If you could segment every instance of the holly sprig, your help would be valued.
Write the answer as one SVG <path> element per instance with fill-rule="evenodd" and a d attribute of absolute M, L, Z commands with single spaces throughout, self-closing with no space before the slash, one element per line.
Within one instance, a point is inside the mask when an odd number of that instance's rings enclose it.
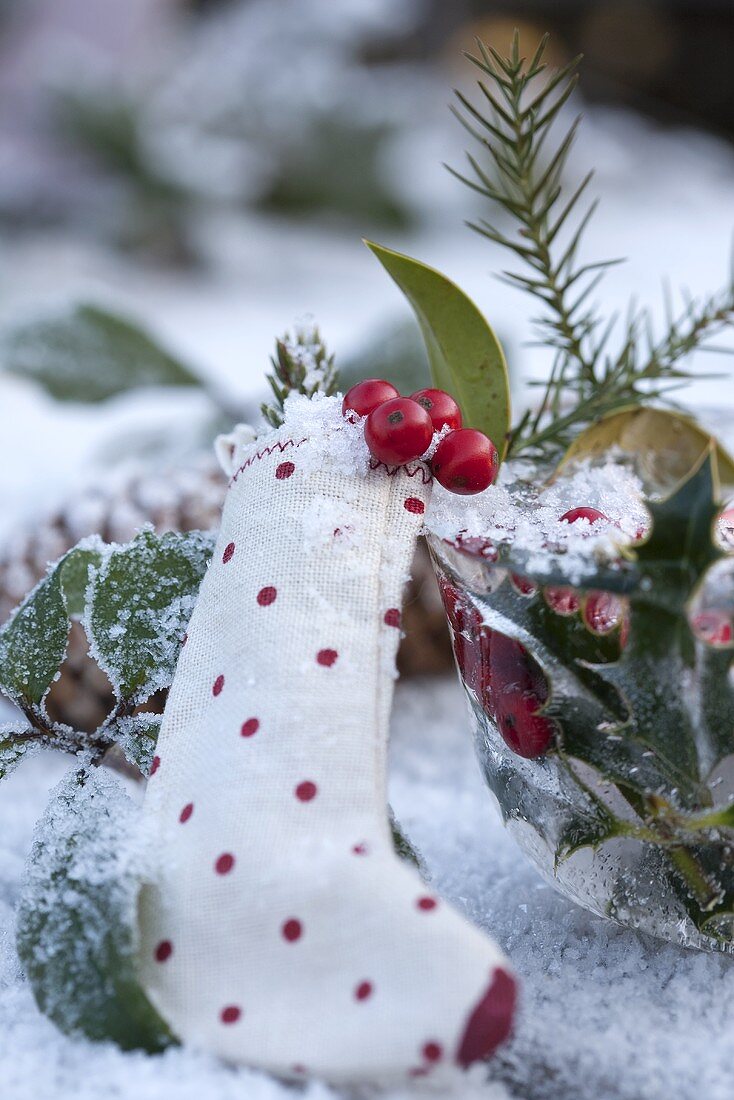
<path fill-rule="evenodd" d="M 537 591 L 523 594 L 508 579 L 489 594 L 475 593 L 488 624 L 522 642 L 544 669 L 551 690 L 543 713 L 553 719 L 559 735 L 545 760 L 528 766 L 551 768 L 558 788 L 567 792 L 566 811 L 560 815 L 555 802 L 545 814 L 536 804 L 527 804 L 515 773 L 516 761 L 492 759 L 484 770 L 507 818 L 522 818 L 538 827 L 560 863 L 582 848 L 597 848 L 616 837 L 626 837 L 644 846 L 699 930 L 728 941 L 734 925 L 734 874 L 730 854 L 734 839 L 734 801 L 720 805 L 712 779 L 718 765 L 734 751 L 734 643 L 713 647 L 695 637 L 690 624 L 690 607 L 715 566 L 727 556 L 714 539 L 715 520 L 721 509 L 716 447 L 713 439 L 688 475 L 667 498 L 649 503 L 652 525 L 648 538 L 629 552 L 621 568 L 590 574 L 580 586 L 623 593 L 629 619 L 624 643 L 619 629 L 600 636 L 589 629 L 581 615 L 558 616 L 543 597 L 548 575 L 533 572 L 532 562 L 507 561 L 536 583 Z M 455 569 L 458 580 L 473 588 L 465 554 L 440 548 L 441 563 Z M 533 788 L 531 801 L 544 796 Z"/>

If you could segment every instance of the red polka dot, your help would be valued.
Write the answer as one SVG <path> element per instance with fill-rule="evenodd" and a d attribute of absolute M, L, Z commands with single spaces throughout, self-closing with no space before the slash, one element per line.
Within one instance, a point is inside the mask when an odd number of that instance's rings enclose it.
<path fill-rule="evenodd" d="M 295 470 L 295 464 L 290 461 L 286 461 L 279 464 L 275 472 L 276 479 L 281 480 L 289 478 Z"/>
<path fill-rule="evenodd" d="M 486 1059 L 510 1035 L 516 1003 L 517 990 L 515 981 L 501 966 L 493 971 L 490 983 L 483 996 L 475 1006 L 467 1022 L 456 1056 L 456 1060 L 463 1069 L 474 1062 Z"/>
<path fill-rule="evenodd" d="M 354 996 L 357 1001 L 363 1001 L 369 998 L 373 992 L 373 986 L 371 982 L 367 981 L 362 981 L 356 988 L 354 992 Z"/>
<path fill-rule="evenodd" d="M 427 896 L 423 896 L 417 900 L 416 904 L 418 909 L 425 911 L 430 911 L 436 908 L 438 903 L 434 898 Z"/>
<path fill-rule="evenodd" d="M 235 550 L 235 542 L 230 542 L 225 548 L 222 556 L 222 560 L 223 564 L 227 564 L 232 558 L 234 554 Z"/>
<path fill-rule="evenodd" d="M 292 918 L 284 922 L 281 931 L 283 938 L 289 942 L 295 942 L 301 938 L 303 932 L 303 928 L 301 923 L 298 919 Z"/>
<path fill-rule="evenodd" d="M 215 869 L 218 874 L 223 875 L 230 873 L 234 866 L 235 862 L 234 856 L 230 853 L 222 853 L 217 859 L 215 863 Z"/>
<path fill-rule="evenodd" d="M 182 824 L 186 823 L 191 817 L 193 813 L 194 809 L 194 803 L 187 803 L 183 808 L 180 813 L 179 819 Z"/>
<path fill-rule="evenodd" d="M 241 725 L 241 737 L 251 737 L 258 731 L 260 724 L 258 719 L 253 717 L 248 719 Z"/>
<path fill-rule="evenodd" d="M 438 1062 L 442 1058 L 443 1050 L 440 1044 L 436 1042 L 430 1041 L 425 1044 L 422 1049 L 422 1054 L 425 1060 L 429 1062 Z"/>
<path fill-rule="evenodd" d="M 162 940 L 157 946 L 154 953 L 155 960 L 159 963 L 164 963 L 170 958 L 173 952 L 173 946 L 170 940 Z"/>
<path fill-rule="evenodd" d="M 303 781 L 296 787 L 295 792 L 297 799 L 303 802 L 308 802 L 315 798 L 317 791 L 317 785 L 311 781 Z"/>
<path fill-rule="evenodd" d="M 189 637 L 188 632 L 185 632 L 182 639 L 182 646 L 184 646 L 187 644 Z"/>
<path fill-rule="evenodd" d="M 404 502 L 404 507 L 407 511 L 421 516 L 425 510 L 425 505 L 421 500 L 415 497 L 408 497 Z"/>
<path fill-rule="evenodd" d="M 149 773 L 151 777 L 157 772 L 161 764 L 161 760 L 159 756 L 155 755 L 152 762 L 151 768 Z"/>
<path fill-rule="evenodd" d="M 318 664 L 324 667 L 332 667 L 338 658 L 338 652 L 333 649 L 323 649 L 318 652 L 316 660 Z"/>
<path fill-rule="evenodd" d="M 277 596 L 277 589 L 273 586 L 266 586 L 259 591 L 257 595 L 257 601 L 260 606 L 265 607 L 271 605 L 275 600 Z"/>
<path fill-rule="evenodd" d="M 234 1005 L 228 1005 L 221 1010 L 220 1017 L 221 1022 L 228 1025 L 236 1023 L 240 1018 L 242 1014 L 241 1007 Z"/>
<path fill-rule="evenodd" d="M 216 679 L 212 687 L 212 694 L 216 697 L 220 695 L 222 691 L 224 686 L 225 680 L 224 676 L 220 674 Z"/>
<path fill-rule="evenodd" d="M 352 847 L 353 854 L 362 856 L 368 854 L 369 850 L 368 845 L 364 842 L 360 842 Z"/>
<path fill-rule="evenodd" d="M 390 608 L 385 612 L 384 619 L 385 624 L 392 627 L 399 628 L 401 624 L 401 614 L 399 609 L 395 608 Z"/>
<path fill-rule="evenodd" d="M 297 1063 L 292 1066 L 292 1073 L 299 1075 L 303 1075 L 307 1073 L 307 1069 L 302 1063 Z"/>

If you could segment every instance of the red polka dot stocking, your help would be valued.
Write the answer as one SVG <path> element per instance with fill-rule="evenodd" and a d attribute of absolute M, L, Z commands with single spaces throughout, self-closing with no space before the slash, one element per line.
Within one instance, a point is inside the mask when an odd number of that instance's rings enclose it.
<path fill-rule="evenodd" d="M 421 1076 L 445 1064 L 467 1065 L 490 1054 L 508 1033 L 514 1004 L 514 981 L 494 944 L 427 889 L 414 870 L 394 854 L 386 807 L 386 744 L 400 622 L 400 600 L 431 485 L 425 465 L 345 471 L 343 463 L 324 459 L 326 426 L 317 441 L 293 437 L 287 425 L 277 433 L 226 451 L 232 474 L 218 544 L 195 608 L 165 713 L 144 812 L 153 849 L 149 879 L 141 894 L 141 976 L 151 999 L 180 1039 L 236 1062 L 288 1076 L 315 1074 L 336 1082 L 375 1081 L 399 1075 Z"/>

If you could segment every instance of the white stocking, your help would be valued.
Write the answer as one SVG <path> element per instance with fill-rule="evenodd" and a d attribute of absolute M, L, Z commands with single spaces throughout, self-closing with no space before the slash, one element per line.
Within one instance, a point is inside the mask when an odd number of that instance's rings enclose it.
<path fill-rule="evenodd" d="M 233 473 L 213 561 L 201 588 L 166 709 L 144 813 L 155 854 L 154 870 L 141 898 L 141 974 L 150 998 L 180 1039 L 234 1061 L 284 1075 L 315 1074 L 337 1082 L 423 1074 L 441 1063 L 467 1064 L 489 1054 L 509 1032 L 515 984 L 494 944 L 427 889 L 414 869 L 395 856 L 386 811 L 386 747 L 403 589 L 430 490 L 430 474 L 421 463 L 389 471 L 384 467 L 347 470 L 337 456 L 361 429 L 339 423 L 325 400 L 323 428 L 306 439 L 288 422 L 275 434 L 230 448 Z"/>

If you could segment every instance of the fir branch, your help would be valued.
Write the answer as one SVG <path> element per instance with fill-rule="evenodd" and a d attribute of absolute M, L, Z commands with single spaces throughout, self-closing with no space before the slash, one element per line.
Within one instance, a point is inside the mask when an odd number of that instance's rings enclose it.
<path fill-rule="evenodd" d="M 316 326 L 298 328 L 293 339 L 286 333 L 282 339 L 276 341 L 276 353 L 270 360 L 274 371 L 266 377 L 274 395 L 274 402 L 261 404 L 261 412 L 268 423 L 277 429 L 283 422 L 284 402 L 289 393 L 294 392 L 311 397 L 318 392 L 330 395 L 335 392 L 338 384 L 338 376 L 334 363 L 334 356 L 329 354 Z"/>
<path fill-rule="evenodd" d="M 540 343 L 556 353 L 552 368 L 535 411 L 525 413 L 510 434 L 510 453 L 564 449 L 578 432 L 591 421 L 633 403 L 671 400 L 668 394 L 691 378 L 681 361 L 694 350 L 705 348 L 709 339 L 734 321 L 734 283 L 721 293 L 700 301 L 686 300 L 683 315 L 674 319 L 670 310 L 665 334 L 655 340 L 649 313 L 631 304 L 618 347 L 612 354 L 607 348 L 618 318 L 603 318 L 591 298 L 607 269 L 620 260 L 580 262 L 580 244 L 598 202 L 582 203 L 594 173 L 588 173 L 568 196 L 562 182 L 580 119 L 576 118 L 554 145 L 554 123 L 577 85 L 579 56 L 551 76 L 543 59 L 549 35 L 544 36 L 529 63 L 521 54 L 518 31 L 514 33 L 509 58 L 478 39 L 479 56 L 465 55 L 482 73 L 478 86 L 484 101 L 481 110 L 459 91 L 455 92 L 462 108 L 453 112 L 491 158 L 488 169 L 467 153 L 471 175 L 448 171 L 508 214 L 517 231 L 509 231 L 503 222 L 485 218 L 469 224 L 472 229 L 514 254 L 526 270 L 505 270 L 501 280 L 534 296 L 543 308 L 534 322 Z"/>

